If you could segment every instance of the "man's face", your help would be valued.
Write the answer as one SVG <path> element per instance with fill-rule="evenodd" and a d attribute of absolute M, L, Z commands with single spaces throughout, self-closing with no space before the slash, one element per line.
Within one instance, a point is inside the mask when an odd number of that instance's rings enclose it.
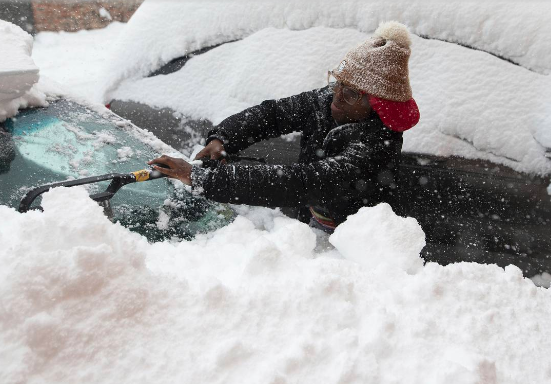
<path fill-rule="evenodd" d="M 368 118 L 370 114 L 371 109 L 367 94 L 362 94 L 345 84 L 339 83 L 334 88 L 333 103 L 332 101 L 331 108 L 332 116 L 337 123 L 340 124 L 354 123 Z M 358 99 L 355 101 L 345 93 L 348 92 L 353 91 L 358 93 Z M 353 105 L 349 104 L 354 101 Z M 346 87 L 350 88 L 347 91 Z"/>

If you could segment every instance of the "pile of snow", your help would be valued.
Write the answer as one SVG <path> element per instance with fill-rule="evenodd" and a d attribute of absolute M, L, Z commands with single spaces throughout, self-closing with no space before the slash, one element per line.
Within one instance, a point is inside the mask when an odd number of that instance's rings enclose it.
<path fill-rule="evenodd" d="M 21 213 L 0 206 L 0 289 L 2 300 L 0 315 L 0 383 L 44 381 L 63 382 L 314 383 L 526 383 L 551 381 L 551 305 L 551 291 L 535 287 L 517 268 L 463 263 L 443 267 L 432 263 L 422 267 L 418 254 L 425 240 L 422 232 L 411 219 L 399 219 L 385 206 L 364 209 L 349 219 L 330 240 L 337 248 L 315 253 L 316 236 L 309 227 L 270 210 L 241 208 L 241 214 L 231 225 L 189 242 L 148 244 L 144 238 L 110 222 L 83 189 L 55 189 L 44 196 L 44 212 Z M 397 233 L 409 247 L 396 245 Z"/>
<path fill-rule="evenodd" d="M 551 148 L 551 77 L 533 72 L 483 52 L 436 40 L 428 40 L 412 35 L 412 55 L 410 61 L 410 76 L 414 96 L 422 113 L 420 123 L 413 129 L 405 133 L 403 150 L 445 156 L 455 155 L 470 158 L 480 158 L 507 165 L 516 170 L 536 174 L 551 174 L 551 162 L 546 156 L 546 147 Z M 349 50 L 372 36 L 352 29 L 337 29 L 318 27 L 300 31 L 266 28 L 239 41 L 226 44 L 190 59 L 180 71 L 167 75 L 125 81 L 112 95 L 115 99 L 136 101 L 161 108 L 169 108 L 196 119 L 207 118 L 216 124 L 228 116 L 268 99 L 284 97 L 326 85 L 328 69 L 333 69 Z"/>
<path fill-rule="evenodd" d="M 0 50 L 2 57 L 0 61 L 0 122 L 16 114 L 19 109 L 32 105 L 45 105 L 45 95 L 40 91 L 33 87 L 39 78 L 39 70 L 34 63 L 31 57 L 33 42 L 32 36 L 19 27 L 6 21 L 0 20 Z"/>
<path fill-rule="evenodd" d="M 416 273 L 422 266 L 422 261 L 419 257 L 419 253 L 425 245 L 425 237 L 422 229 L 414 218 L 404 218 L 394 215 L 391 207 L 387 204 L 379 204 L 378 206 L 369 208 L 363 207 L 355 214 L 348 217 L 346 222 L 338 226 L 329 241 L 335 246 L 344 257 L 364 265 L 370 269 L 374 269 L 381 264 L 381 255 L 385 255 L 386 259 L 391 260 L 394 265 L 410 273 Z M 369 253 L 357 251 L 369 249 Z"/>
<path fill-rule="evenodd" d="M 101 91 L 99 86 L 102 82 L 103 73 L 102 68 L 111 55 L 113 43 L 126 25 L 118 22 L 114 22 L 105 28 L 94 30 L 83 30 L 76 32 L 41 32 L 36 35 L 32 58 L 40 68 L 41 74 L 46 76 L 62 85 L 76 95 L 97 103 L 102 103 Z"/>
<path fill-rule="evenodd" d="M 507 58 L 536 72 L 548 74 L 551 70 L 551 53 L 547 37 L 551 34 L 551 24 L 548 16 L 551 12 L 551 4 L 544 2 L 517 2 L 513 3 L 485 2 L 374 2 L 362 0 L 195 0 L 180 1 L 146 0 L 132 17 L 118 42 L 115 55 L 107 65 L 105 90 L 107 99 L 111 99 L 111 92 L 125 79 L 145 76 L 169 61 L 186 53 L 211 45 L 244 38 L 266 27 L 285 28 L 300 30 L 321 26 L 336 28 L 352 28 L 365 33 L 372 33 L 381 21 L 397 20 L 409 26 L 415 34 L 469 45 Z"/>

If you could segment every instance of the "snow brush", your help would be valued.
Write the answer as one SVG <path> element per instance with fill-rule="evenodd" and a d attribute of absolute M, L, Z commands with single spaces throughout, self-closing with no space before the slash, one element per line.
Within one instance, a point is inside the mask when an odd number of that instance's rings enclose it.
<path fill-rule="evenodd" d="M 151 170 L 146 169 L 125 174 L 115 174 L 115 173 L 96 176 L 47 184 L 35 188 L 26 193 L 19 206 L 19 212 L 23 213 L 28 211 L 33 202 L 37 197 L 55 187 L 70 187 L 95 183 L 103 181 L 112 180 L 104 192 L 90 195 L 90 198 L 99 203 L 109 214 L 110 208 L 109 201 L 122 187 L 129 184 L 162 178 L 167 176 L 156 170 Z M 154 164 L 161 167 L 167 167 L 161 164 Z M 42 210 L 41 206 L 33 209 Z"/>
<path fill-rule="evenodd" d="M 145 169 L 125 174 L 108 174 L 47 184 L 37 187 L 29 191 L 22 199 L 19 206 L 19 212 L 23 213 L 28 211 L 36 198 L 53 188 L 58 187 L 70 187 L 95 183 L 103 181 L 112 180 L 104 192 L 91 195 L 89 197 L 104 207 L 107 216 L 112 217 L 110 204 L 110 200 L 124 185 L 162 178 L 167 176 L 156 170 L 152 169 Z M 220 161 L 206 158 L 198 159 L 189 163 L 207 168 L 214 168 L 220 165 Z M 235 162 L 245 160 L 265 163 L 265 159 L 251 157 L 231 155 L 224 158 L 228 161 Z M 151 164 L 164 168 L 168 168 L 165 164 Z M 43 210 L 40 206 L 32 209 Z"/>

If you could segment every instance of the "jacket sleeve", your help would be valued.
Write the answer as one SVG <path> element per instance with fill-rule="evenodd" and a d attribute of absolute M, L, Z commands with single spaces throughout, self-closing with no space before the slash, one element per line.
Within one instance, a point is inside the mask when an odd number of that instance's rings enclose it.
<path fill-rule="evenodd" d="M 238 152 L 259 141 L 297 131 L 301 131 L 313 114 L 318 103 L 319 90 L 313 90 L 289 97 L 276 100 L 268 100 L 225 119 L 221 123 L 208 133 L 207 143 L 214 139 L 220 139 L 224 144 L 225 149 L 229 154 Z"/>
<path fill-rule="evenodd" d="M 386 159 L 390 154 L 386 151 L 357 142 L 347 147 L 339 156 L 330 157 L 309 164 L 275 165 L 221 165 L 213 169 L 204 169 L 194 166 L 192 172 L 192 182 L 193 190 L 212 200 L 225 203 L 256 205 L 271 207 L 275 207 L 311 205 L 323 205 L 356 189 L 358 185 L 365 185 L 365 183 L 377 183 L 377 178 L 381 170 L 381 164 L 389 163 Z"/>

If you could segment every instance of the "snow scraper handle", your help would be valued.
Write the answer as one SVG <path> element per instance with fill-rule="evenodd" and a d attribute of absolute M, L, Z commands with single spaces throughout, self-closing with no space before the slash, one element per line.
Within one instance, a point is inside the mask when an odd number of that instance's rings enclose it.
<path fill-rule="evenodd" d="M 19 212 L 23 213 L 28 211 L 33 202 L 37 197 L 53 188 L 62 186 L 69 187 L 95 183 L 103 181 L 112 180 L 104 192 L 91 195 L 90 198 L 100 203 L 108 201 L 117 193 L 119 189 L 128 184 L 161 178 L 166 176 L 155 170 L 148 170 L 144 169 L 139 171 L 126 174 L 109 174 L 78 179 L 48 184 L 37 187 L 27 193 L 21 201 L 19 207 Z"/>
<path fill-rule="evenodd" d="M 29 191 L 20 202 L 19 208 L 19 212 L 23 213 L 28 211 L 35 199 L 44 193 L 55 187 L 70 187 L 95 183 L 103 181 L 112 180 L 105 191 L 97 194 L 90 195 L 90 198 L 101 204 L 108 204 L 110 199 L 117 193 L 119 189 L 128 184 L 156 179 L 165 177 L 167 176 L 158 171 L 153 169 L 145 169 L 127 174 L 115 174 L 115 173 L 72 180 L 42 185 Z M 232 157 L 227 159 L 232 162 L 246 160 L 265 163 L 265 159 L 233 155 Z M 221 163 L 217 160 L 202 158 L 202 166 L 206 168 L 214 168 Z M 160 167 L 167 168 L 165 164 L 152 164 Z"/>

